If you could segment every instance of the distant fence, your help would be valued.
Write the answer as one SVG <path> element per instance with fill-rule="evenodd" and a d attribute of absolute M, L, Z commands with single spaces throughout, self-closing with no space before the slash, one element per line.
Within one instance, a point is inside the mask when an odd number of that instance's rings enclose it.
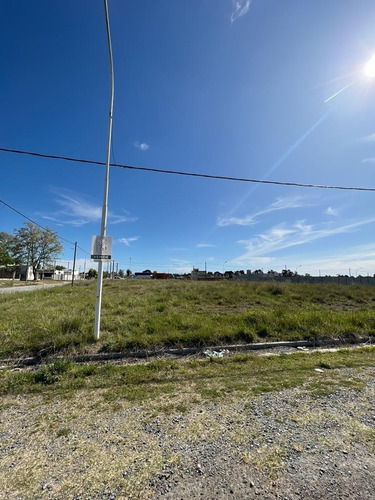
<path fill-rule="evenodd" d="M 266 274 L 244 274 L 246 275 L 234 276 L 233 275 L 232 280 L 249 281 L 259 282 L 260 281 L 285 282 L 298 283 L 333 283 L 346 285 L 350 285 L 354 284 L 363 285 L 375 286 L 375 277 L 365 276 L 352 277 L 346 276 L 326 276 L 322 277 L 316 276 L 294 276 L 290 277 L 278 276 L 269 276 Z"/>

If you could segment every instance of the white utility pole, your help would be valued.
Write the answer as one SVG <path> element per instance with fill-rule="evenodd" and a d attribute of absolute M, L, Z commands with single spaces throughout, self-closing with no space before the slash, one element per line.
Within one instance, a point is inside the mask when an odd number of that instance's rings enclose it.
<path fill-rule="evenodd" d="M 110 28 L 109 21 L 107 0 L 104 0 L 105 17 L 106 23 L 107 39 L 110 65 L 111 85 L 111 90 L 109 118 L 107 146 L 106 167 L 105 174 L 104 193 L 102 210 L 101 231 L 101 237 L 106 236 L 107 223 L 108 205 L 109 170 L 112 132 L 113 113 L 114 95 L 114 77 L 112 51 Z M 98 272 L 96 296 L 95 324 L 94 329 L 94 336 L 95 340 L 99 340 L 100 332 L 101 306 L 103 282 L 103 263 L 101 259 L 98 265 Z"/>

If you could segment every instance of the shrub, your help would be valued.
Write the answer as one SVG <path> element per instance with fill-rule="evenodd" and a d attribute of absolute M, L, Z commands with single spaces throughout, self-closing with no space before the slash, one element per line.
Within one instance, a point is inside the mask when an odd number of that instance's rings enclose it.
<path fill-rule="evenodd" d="M 61 377 L 61 375 L 68 371 L 71 367 L 71 363 L 61 360 L 56 360 L 53 364 L 43 366 L 36 371 L 34 375 L 34 382 L 48 385 L 53 384 L 58 381 Z"/>

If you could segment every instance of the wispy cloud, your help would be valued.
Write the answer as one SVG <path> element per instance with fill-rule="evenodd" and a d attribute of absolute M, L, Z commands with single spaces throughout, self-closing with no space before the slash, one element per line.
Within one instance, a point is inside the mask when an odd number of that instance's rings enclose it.
<path fill-rule="evenodd" d="M 180 265 L 178 266 L 187 265 L 191 265 L 190 261 L 185 259 L 173 258 L 170 259 L 170 260 L 173 264 L 174 265 Z"/>
<path fill-rule="evenodd" d="M 375 133 L 368 135 L 363 137 L 362 139 L 361 137 L 361 142 L 375 142 Z"/>
<path fill-rule="evenodd" d="M 338 211 L 332 207 L 329 207 L 323 212 L 327 215 L 332 216 L 336 216 L 338 215 Z"/>
<path fill-rule="evenodd" d="M 232 0 L 235 10 L 232 12 L 231 17 L 231 23 L 232 23 L 247 13 L 250 7 L 251 1 L 252 0 Z"/>
<path fill-rule="evenodd" d="M 246 247 L 246 253 L 239 258 L 241 261 L 259 256 L 263 256 L 288 248 L 309 243 L 316 240 L 333 236 L 338 234 L 354 232 L 359 227 L 375 222 L 375 217 L 361 220 L 352 221 L 344 225 L 333 227 L 332 224 L 323 224 L 319 226 L 315 226 L 307 224 L 303 221 L 298 221 L 292 225 L 281 224 L 273 227 L 267 231 L 259 234 L 253 238 L 246 240 L 239 240 L 238 243 Z"/>
<path fill-rule="evenodd" d="M 371 244 L 369 245 L 362 245 L 349 248 L 346 248 L 342 253 L 338 252 L 333 256 L 325 257 L 318 259 L 315 258 L 307 259 L 303 262 L 303 266 L 314 271 L 320 270 L 322 274 L 349 274 L 349 269 L 351 269 L 351 275 L 356 275 L 358 274 L 367 275 L 368 270 L 375 268 L 375 246 Z"/>
<path fill-rule="evenodd" d="M 140 142 L 138 141 L 134 143 L 134 146 L 143 151 L 147 151 L 149 149 L 149 145 L 147 143 L 143 142 Z"/>
<path fill-rule="evenodd" d="M 120 243 L 124 243 L 126 246 L 130 246 L 131 243 L 138 240 L 139 238 L 139 236 L 135 236 L 133 237 L 125 238 L 121 238 L 118 240 Z"/>
<path fill-rule="evenodd" d="M 323 275 L 349 274 L 350 268 L 350 274 L 355 276 L 359 274 L 366 276 L 368 272 L 375 268 L 375 244 L 347 247 L 340 252 L 338 248 L 333 254 L 329 255 L 318 256 L 315 251 L 310 254 L 304 253 L 301 257 L 301 254 L 288 254 L 287 261 L 284 254 L 279 256 L 263 257 L 246 255 L 228 262 L 229 267 L 251 269 L 264 268 L 264 273 L 271 268 L 280 272 L 287 264 L 292 271 L 297 270 L 302 274 L 308 273 L 314 276 Z"/>
<path fill-rule="evenodd" d="M 361 161 L 364 163 L 375 163 L 375 157 L 371 157 L 373 158 L 366 158 Z"/>
<path fill-rule="evenodd" d="M 84 198 L 79 194 L 67 189 L 59 188 L 53 188 L 52 190 L 56 196 L 55 201 L 61 208 L 53 213 L 48 215 L 42 215 L 42 217 L 48 220 L 52 220 L 59 224 L 68 224 L 79 227 L 89 223 L 101 221 L 102 207 Z M 117 224 L 125 222 L 134 222 L 138 218 L 130 217 L 128 213 L 119 214 L 109 211 L 108 214 L 108 223 L 113 224 Z"/>
<path fill-rule="evenodd" d="M 257 223 L 257 218 L 262 215 L 277 211 L 291 209 L 299 208 L 306 205 L 298 195 L 294 197 L 286 198 L 277 198 L 276 201 L 264 209 L 256 212 L 254 214 L 250 214 L 243 217 L 223 217 L 218 219 L 217 225 L 222 227 L 232 225 L 248 226 L 253 225 Z"/>
<path fill-rule="evenodd" d="M 193 263 L 191 261 L 182 259 L 174 258 L 170 259 L 171 263 L 170 268 L 174 270 L 174 272 L 183 273 L 190 273 L 193 267 Z"/>
<path fill-rule="evenodd" d="M 215 247 L 215 245 L 211 244 L 204 243 L 200 243 L 195 246 L 198 248 L 204 248 Z"/>

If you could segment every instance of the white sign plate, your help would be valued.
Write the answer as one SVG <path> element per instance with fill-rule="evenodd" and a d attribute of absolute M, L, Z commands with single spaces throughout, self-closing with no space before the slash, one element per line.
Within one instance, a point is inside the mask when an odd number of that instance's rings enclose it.
<path fill-rule="evenodd" d="M 111 260 L 112 254 L 112 236 L 98 236 L 93 236 L 91 246 L 91 260 L 98 262 L 104 260 Z"/>

